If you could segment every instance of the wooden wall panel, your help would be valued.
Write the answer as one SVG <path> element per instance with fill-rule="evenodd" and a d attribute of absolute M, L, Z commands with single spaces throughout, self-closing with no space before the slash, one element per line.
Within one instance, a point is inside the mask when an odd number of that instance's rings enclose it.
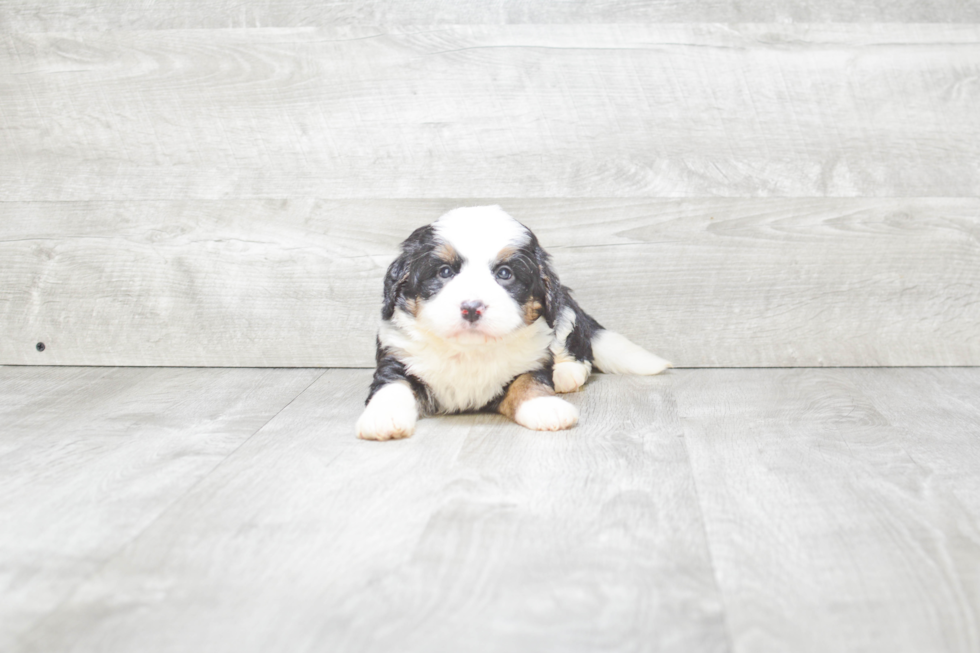
<path fill-rule="evenodd" d="M 553 255 L 560 275 L 597 319 L 682 366 L 980 365 L 980 199 L 818 199 L 681 200 L 647 199 L 499 200 L 506 209 L 530 226 Z M 0 289 L 0 364 L 301 366 L 371 366 L 383 273 L 405 235 L 449 209 L 475 200 L 309 200 L 280 200 L 4 203 L 0 234 L 4 282 Z M 42 354 L 34 349 L 38 340 L 48 345 Z"/>
<path fill-rule="evenodd" d="M 683 366 L 890 365 L 980 364 L 977 245 L 980 184 L 980 24 L 963 24 L 972 9 L 955 3 L 726 3 L 423 3 L 408 14 L 401 4 L 189 3 L 60 2 L 44 7 L 0 1 L 0 364 L 370 366 L 381 275 L 402 237 L 446 209 L 495 197 L 536 230 L 553 252 L 565 279 L 596 317 Z M 727 20 L 918 20 L 920 24 L 699 24 L 714 12 Z"/>
<path fill-rule="evenodd" d="M 980 4 L 967 0 L 698 0 L 657 0 L 642 2 L 631 0 L 430 0 L 406 2 L 402 0 L 350 0 L 339 2 L 302 2 L 295 0 L 255 0 L 245 3 L 238 0 L 174 0 L 165 3 L 152 0 L 47 0 L 43 3 L 26 0 L 0 0 L 0 28 L 27 31 L 63 31 L 67 30 L 288 27 L 342 24 L 383 25 L 634 23 L 689 22 L 729 23 L 848 22 L 955 23 L 980 22 Z"/>
<path fill-rule="evenodd" d="M 0 201 L 407 197 L 617 197 L 980 196 L 980 25 L 598 25 L 442 26 L 438 27 L 134 31 L 75 33 L 6 33 L 0 39 Z"/>

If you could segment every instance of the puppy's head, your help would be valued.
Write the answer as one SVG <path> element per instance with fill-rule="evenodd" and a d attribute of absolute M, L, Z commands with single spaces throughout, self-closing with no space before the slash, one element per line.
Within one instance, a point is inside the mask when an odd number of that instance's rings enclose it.
<path fill-rule="evenodd" d="M 447 213 L 434 223 L 416 230 L 402 244 L 402 254 L 390 265 L 385 279 L 383 319 L 412 324 L 442 338 L 465 344 L 480 344 L 501 338 L 543 318 L 553 328 L 557 310 L 559 282 L 549 265 L 549 258 L 530 231 L 497 206 L 460 208 Z"/>

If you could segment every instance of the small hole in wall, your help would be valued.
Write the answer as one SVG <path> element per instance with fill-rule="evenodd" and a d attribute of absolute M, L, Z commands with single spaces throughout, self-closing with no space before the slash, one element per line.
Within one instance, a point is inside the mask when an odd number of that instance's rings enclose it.
<path fill-rule="evenodd" d="M 44 351 L 46 347 L 44 343 L 43 342 L 39 342 L 36 344 L 36 348 L 38 352 L 42 352 Z"/>

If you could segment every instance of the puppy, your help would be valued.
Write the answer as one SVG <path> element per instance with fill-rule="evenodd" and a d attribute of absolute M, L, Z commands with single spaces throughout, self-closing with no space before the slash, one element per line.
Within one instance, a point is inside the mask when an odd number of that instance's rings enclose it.
<path fill-rule="evenodd" d="M 581 309 L 550 266 L 550 258 L 531 231 L 497 206 L 455 208 L 432 224 L 418 228 L 401 244 L 401 255 L 389 266 L 384 282 L 382 320 L 377 339 L 376 368 L 365 409 L 356 425 L 359 438 L 383 440 L 409 437 L 420 416 L 477 411 L 498 412 L 529 429 L 551 431 L 572 428 L 578 421 L 578 409 L 554 394 L 573 392 L 584 384 L 595 366 L 607 373 L 657 374 L 672 365 L 619 335 L 605 329 Z"/>

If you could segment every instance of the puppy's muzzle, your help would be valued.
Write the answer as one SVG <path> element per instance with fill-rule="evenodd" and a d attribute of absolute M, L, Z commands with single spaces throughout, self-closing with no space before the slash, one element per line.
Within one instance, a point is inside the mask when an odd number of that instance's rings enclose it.
<path fill-rule="evenodd" d="M 480 319 L 486 307 L 483 302 L 475 301 L 469 301 L 461 303 L 461 314 L 463 319 L 471 323 L 474 323 Z"/>

